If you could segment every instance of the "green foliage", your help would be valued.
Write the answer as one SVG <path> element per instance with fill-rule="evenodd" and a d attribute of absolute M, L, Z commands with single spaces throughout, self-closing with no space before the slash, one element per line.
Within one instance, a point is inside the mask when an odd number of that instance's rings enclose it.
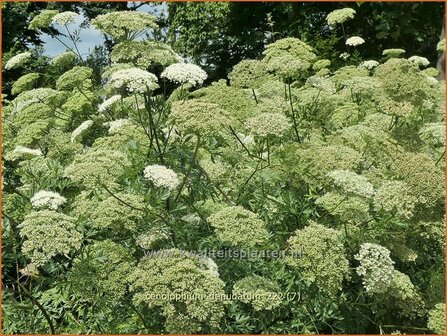
<path fill-rule="evenodd" d="M 5 55 L 6 92 L 2 109 L 3 158 L 2 233 L 3 333 L 120 334 L 213 333 L 248 334 L 323 334 L 443 332 L 445 244 L 444 203 L 445 82 L 436 78 L 437 70 L 426 66 L 425 56 L 433 63 L 437 40 L 429 36 L 425 42 L 389 37 L 378 21 L 401 22 L 402 15 L 437 8 L 434 4 L 355 4 L 353 10 L 332 13 L 327 24 L 327 15 L 341 6 L 335 3 L 261 3 L 250 6 L 239 3 L 197 3 L 169 4 L 170 38 L 177 38 L 173 49 L 159 40 L 165 21 L 156 22 L 151 14 L 126 10 L 128 3 L 50 4 L 46 10 L 58 10 L 57 22 L 72 20 L 81 7 L 106 36 L 106 42 L 86 57 L 70 50 L 48 61 L 36 50 L 25 52 L 19 48 Z M 39 31 L 52 33 L 53 12 L 32 13 L 24 22 Z M 361 36 L 366 41 L 344 59 L 339 57 L 345 46 L 345 32 Z M 215 70 L 211 76 L 199 66 L 183 60 L 176 52 L 192 51 L 187 58 Z M 19 18 L 34 7 L 30 4 L 16 4 Z M 438 23 L 436 11 L 432 22 L 422 24 L 419 19 L 411 23 L 424 29 Z M 71 33 L 73 44 L 85 23 Z M 391 49 L 399 46 L 405 47 L 409 54 Z M 424 53 L 427 42 L 433 52 Z M 412 28 L 409 37 L 420 33 Z"/>

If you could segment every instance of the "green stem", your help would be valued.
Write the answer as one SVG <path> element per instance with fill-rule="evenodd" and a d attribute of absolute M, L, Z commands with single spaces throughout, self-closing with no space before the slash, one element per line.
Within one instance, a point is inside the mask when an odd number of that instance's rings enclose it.
<path fill-rule="evenodd" d="M 293 106 L 292 98 L 291 89 L 290 83 L 288 83 L 289 98 L 292 115 L 293 122 L 294 126 L 294 130 L 296 135 L 297 140 L 300 144 L 301 141 L 298 129 L 298 126 L 295 113 Z"/>
<path fill-rule="evenodd" d="M 136 207 L 127 202 L 123 200 L 117 196 L 109 189 L 108 188 L 105 184 L 102 184 L 102 186 L 105 190 L 111 196 L 117 200 L 121 203 L 135 210 L 145 212 L 148 210 Z"/>
<path fill-rule="evenodd" d="M 254 89 L 252 87 L 252 91 L 256 104 L 258 104 L 258 100 Z"/>
<path fill-rule="evenodd" d="M 32 303 L 37 306 L 40 311 L 41 311 L 49 326 L 51 335 L 52 334 L 56 334 L 55 328 L 53 323 L 48 313 L 44 307 L 38 302 L 38 300 L 34 298 L 30 292 L 24 286 L 18 282 L 17 283 L 20 288 L 21 288 L 25 295 L 29 297 Z"/>
<path fill-rule="evenodd" d="M 196 146 L 187 171 L 180 186 L 177 194 L 174 200 L 174 202 L 176 202 L 180 196 L 183 189 L 192 171 L 192 169 L 196 160 L 197 155 L 201 140 L 200 135 L 197 135 L 197 141 Z"/>

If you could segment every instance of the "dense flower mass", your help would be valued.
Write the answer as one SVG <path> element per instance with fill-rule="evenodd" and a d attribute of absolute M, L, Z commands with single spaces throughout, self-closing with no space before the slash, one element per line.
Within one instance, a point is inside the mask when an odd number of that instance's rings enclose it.
<path fill-rule="evenodd" d="M 372 184 L 368 181 L 366 177 L 359 175 L 354 172 L 345 170 L 335 170 L 328 173 L 327 176 L 333 179 L 335 185 L 341 188 L 344 192 L 353 194 L 367 198 L 373 197 L 374 193 L 374 189 Z"/>
<path fill-rule="evenodd" d="M 328 7 L 314 15 L 315 6 L 306 7 L 305 16 L 324 29 L 316 41 L 307 29 L 297 32 L 301 39 L 283 36 L 280 6 L 295 18 L 294 5 L 272 4 L 272 14 L 261 18 L 258 29 L 223 35 L 219 23 L 235 13 L 235 5 L 227 2 L 203 4 L 168 4 L 166 20 L 164 6 L 150 5 L 155 17 L 141 4 L 113 3 L 101 8 L 80 3 L 66 7 L 83 14 L 53 10 L 60 7 L 56 2 L 39 12 L 29 3 L 5 4 L 3 14 L 10 17 L 12 8 L 29 25 L 31 41 L 14 29 L 10 33 L 25 44 L 6 42 L 4 82 L 2 98 L 2 332 L 6 334 L 326 334 L 410 334 L 416 331 L 445 333 L 445 81 L 435 55 L 442 57 L 445 41 L 440 41 L 437 52 L 433 33 L 422 44 L 410 39 L 420 27 L 403 39 L 392 31 L 386 45 L 394 41 L 417 54 L 427 49 L 427 57 L 406 55 L 404 49 L 379 49 L 382 32 L 358 29 L 359 20 L 372 21 L 363 8 L 357 17 L 354 8 L 339 8 L 326 16 Z M 38 48 L 10 58 L 46 32 L 57 38 L 60 30 L 65 52 L 50 58 Z M 89 23 L 103 34 L 105 43 L 88 52 L 80 43 Z M 287 28 L 294 32 L 302 26 L 302 13 L 298 13 L 296 24 Z M 240 11 L 248 20 L 255 13 Z M 251 57 L 234 64 L 243 54 Z"/>
<path fill-rule="evenodd" d="M 122 96 L 120 95 L 113 95 L 113 96 L 109 98 L 99 105 L 97 109 L 101 112 L 107 111 L 106 110 L 111 107 L 116 103 L 122 99 Z"/>
<path fill-rule="evenodd" d="M 56 210 L 67 201 L 66 198 L 55 192 L 41 190 L 41 191 L 37 192 L 31 199 L 31 203 L 33 207 L 38 209 L 47 208 L 52 210 Z"/>
<path fill-rule="evenodd" d="M 247 119 L 246 123 L 246 127 L 255 135 L 262 137 L 273 136 L 281 136 L 289 129 L 290 125 L 289 121 L 285 115 L 277 113 L 263 113 L 256 116 Z"/>
<path fill-rule="evenodd" d="M 194 86 L 201 85 L 206 80 L 207 76 L 206 72 L 198 66 L 193 64 L 183 63 L 177 63 L 170 65 L 161 73 L 161 77 L 169 80 L 175 83 L 182 84 L 188 83 Z"/>
<path fill-rule="evenodd" d="M 136 68 L 129 68 L 131 69 L 118 70 L 112 74 L 110 80 L 111 84 L 114 88 L 119 89 L 125 87 L 131 92 L 140 93 L 144 93 L 148 91 L 152 91 L 158 88 L 157 77 L 153 74 L 149 72 Z"/>
<path fill-rule="evenodd" d="M 22 248 L 25 255 L 29 256 L 32 262 L 38 266 L 42 266 L 55 256 L 60 254 L 67 256 L 72 251 L 77 249 L 81 246 L 82 236 L 76 229 L 74 218 L 68 216 L 63 214 L 48 210 L 41 210 L 43 211 L 33 212 L 26 216 L 23 222 L 19 224 L 20 234 L 25 240 Z"/>
<path fill-rule="evenodd" d="M 342 9 L 335 10 L 328 14 L 326 18 L 327 21 L 330 26 L 333 26 L 337 24 L 341 24 L 355 17 L 356 12 L 354 9 L 350 8 L 344 8 Z"/>
<path fill-rule="evenodd" d="M 87 120 L 83 122 L 72 132 L 71 137 L 71 142 L 74 142 L 82 133 L 92 126 L 94 122 L 91 120 Z"/>
<path fill-rule="evenodd" d="M 25 52 L 16 55 L 9 59 L 7 63 L 5 65 L 5 69 L 8 70 L 22 66 L 22 65 L 28 61 L 29 61 L 32 56 L 30 52 Z"/>
<path fill-rule="evenodd" d="M 279 296 L 280 289 L 278 285 L 267 279 L 257 276 L 251 276 L 242 279 L 236 282 L 233 288 L 233 295 L 240 299 L 239 300 L 245 303 L 252 305 L 255 311 L 266 310 L 271 310 L 279 306 L 281 303 Z"/>
<path fill-rule="evenodd" d="M 336 293 L 341 289 L 343 280 L 349 276 L 349 266 L 342 240 L 341 233 L 333 229 L 327 228 L 319 224 L 313 222 L 302 230 L 298 230 L 288 239 L 289 249 L 293 256 L 287 259 L 287 263 L 293 267 L 296 267 L 306 280 L 307 282 L 315 284 L 320 291 L 328 293 Z"/>
<path fill-rule="evenodd" d="M 80 15 L 78 14 L 73 12 L 67 11 L 65 12 L 59 13 L 52 17 L 52 23 L 54 24 L 65 25 L 69 24 L 74 23 L 77 18 Z"/>
<path fill-rule="evenodd" d="M 353 46 L 361 45 L 361 44 L 365 43 L 365 40 L 362 38 L 358 36 L 352 36 L 346 40 L 346 45 Z"/>
<path fill-rule="evenodd" d="M 132 11 L 120 11 L 118 12 L 113 12 L 97 16 L 96 18 L 92 20 L 92 23 L 96 28 L 118 40 L 127 39 L 133 39 L 148 29 L 157 27 L 154 16 L 148 13 Z"/>
<path fill-rule="evenodd" d="M 366 243 L 361 245 L 359 253 L 355 255 L 355 259 L 359 261 L 360 265 L 356 269 L 357 273 L 363 278 L 363 284 L 367 293 L 383 293 L 390 285 L 393 279 L 394 271 L 394 263 L 390 257 L 390 251 L 384 247 L 376 244 Z"/>
<path fill-rule="evenodd" d="M 360 65 L 360 66 L 370 70 L 374 68 L 379 65 L 379 62 L 378 62 L 374 60 L 370 60 L 366 61 L 363 61 Z"/>
<path fill-rule="evenodd" d="M 143 258 L 130 276 L 134 304 L 145 306 L 149 308 L 159 307 L 166 321 L 166 328 L 171 333 L 186 332 L 190 333 L 199 332 L 205 323 L 216 328 L 224 314 L 224 305 L 227 301 L 224 294 L 224 282 L 217 277 L 201 267 L 200 261 L 191 257 L 179 250 L 173 249 L 163 251 L 171 257 L 152 257 Z M 180 295 L 186 288 L 188 293 Z M 179 294 L 177 300 L 175 294 Z"/>
<path fill-rule="evenodd" d="M 216 228 L 216 234 L 219 239 L 232 245 L 244 247 L 252 247 L 263 243 L 268 238 L 269 234 L 265 227 L 265 223 L 254 213 L 239 206 L 231 206 L 220 210 L 212 214 L 208 219 L 212 227 Z"/>
<path fill-rule="evenodd" d="M 152 182 L 156 187 L 160 187 L 165 188 L 169 190 L 174 190 L 180 183 L 178 176 L 174 171 L 168 168 L 161 165 L 148 165 L 144 170 L 144 177 L 148 180 Z"/>
<path fill-rule="evenodd" d="M 418 65 L 419 66 L 425 67 L 429 65 L 430 63 L 427 58 L 419 56 L 411 56 L 408 60 Z"/>

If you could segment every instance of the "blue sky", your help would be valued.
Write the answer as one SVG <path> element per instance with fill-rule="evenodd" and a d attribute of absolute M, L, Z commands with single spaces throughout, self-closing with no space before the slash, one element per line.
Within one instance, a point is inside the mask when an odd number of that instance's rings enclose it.
<path fill-rule="evenodd" d="M 90 53 L 90 51 L 97 45 L 103 44 L 104 40 L 101 33 L 92 26 L 80 30 L 80 41 L 76 44 L 82 56 L 84 57 Z M 52 37 L 47 34 L 42 34 L 41 38 L 43 42 L 44 54 L 48 56 L 53 57 L 61 53 L 65 52 L 67 48 L 60 43 L 57 39 Z M 81 14 L 77 19 L 75 23 L 69 25 L 68 27 L 71 32 L 78 28 L 80 24 L 84 21 L 85 17 Z M 153 7 L 149 5 L 144 5 L 136 10 L 143 12 L 152 12 Z M 73 44 L 68 37 L 58 36 L 59 39 L 72 48 Z M 62 32 L 65 33 L 65 27 L 56 25 L 55 27 Z M 166 5 L 162 3 L 158 9 L 166 10 Z"/>

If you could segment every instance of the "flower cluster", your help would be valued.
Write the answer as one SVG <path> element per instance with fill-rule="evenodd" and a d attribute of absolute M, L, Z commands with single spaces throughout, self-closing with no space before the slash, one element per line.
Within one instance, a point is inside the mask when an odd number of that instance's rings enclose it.
<path fill-rule="evenodd" d="M 407 219 L 411 218 L 413 215 L 415 205 L 418 201 L 416 197 L 410 193 L 409 186 L 405 182 L 401 181 L 385 181 L 382 185 L 377 191 L 374 197 L 374 204 L 377 210 L 382 210 L 386 212 L 392 212 L 394 211 L 400 216 Z"/>
<path fill-rule="evenodd" d="M 11 92 L 12 94 L 16 94 L 20 93 L 24 91 L 31 90 L 36 83 L 40 76 L 40 74 L 36 73 L 30 73 L 21 77 L 13 84 Z"/>
<path fill-rule="evenodd" d="M 105 123 L 109 128 L 108 131 L 109 134 L 115 134 L 122 130 L 126 127 L 130 125 L 131 125 L 131 121 L 128 119 L 118 119 L 116 120 L 115 120 Z"/>
<path fill-rule="evenodd" d="M 64 68 L 74 64 L 74 63 L 77 57 L 75 53 L 71 51 L 68 51 L 59 55 L 58 55 L 52 59 L 50 63 L 55 67 Z"/>
<path fill-rule="evenodd" d="M 98 228 L 105 229 L 109 228 L 118 232 L 123 232 L 124 229 L 131 230 L 136 229 L 137 223 L 143 219 L 146 207 L 142 196 L 125 193 L 118 193 L 108 197 L 98 203 L 94 210 L 90 213 L 90 218 L 94 226 Z"/>
<path fill-rule="evenodd" d="M 369 70 L 371 70 L 380 64 L 378 62 L 374 60 L 366 60 L 368 61 L 363 61 L 360 65 L 360 67 L 363 67 Z"/>
<path fill-rule="evenodd" d="M 94 122 L 91 120 L 87 120 L 83 122 L 72 132 L 71 137 L 71 142 L 74 142 L 82 133 L 92 126 Z"/>
<path fill-rule="evenodd" d="M 21 146 L 17 146 L 12 152 L 10 156 L 9 156 L 11 160 L 17 159 L 20 158 L 28 158 L 36 156 L 40 156 L 43 155 L 41 150 L 39 149 L 33 149 Z"/>
<path fill-rule="evenodd" d="M 282 301 L 280 299 L 278 294 L 280 291 L 279 285 L 265 278 L 258 276 L 249 276 L 237 281 L 233 287 L 233 295 L 243 302 L 252 305 L 255 311 L 266 310 L 272 310 L 281 305 Z"/>
<path fill-rule="evenodd" d="M 165 188 L 169 190 L 174 190 L 180 183 L 178 176 L 174 171 L 164 166 L 155 164 L 156 165 L 151 165 L 147 166 L 144 170 L 144 177 L 148 180 L 152 182 L 156 187 Z"/>
<path fill-rule="evenodd" d="M 82 185 L 88 186 L 103 185 L 113 185 L 124 173 L 126 168 L 130 166 L 127 156 L 122 152 L 99 148 L 100 149 L 95 149 L 91 148 L 84 153 L 79 154 L 75 156 L 73 161 L 65 170 L 65 176 Z"/>
<path fill-rule="evenodd" d="M 131 68 L 127 69 L 119 70 L 113 73 L 110 78 L 111 85 L 115 88 L 120 89 L 126 87 L 130 92 L 135 93 L 145 93 L 148 91 L 152 91 L 158 88 L 158 81 L 157 77 L 153 74 L 144 70 L 137 68 Z"/>
<path fill-rule="evenodd" d="M 396 270 L 394 272 L 393 279 L 390 285 L 388 292 L 394 303 L 398 308 L 398 313 L 403 316 L 407 318 L 414 318 L 423 316 L 425 308 L 424 303 L 421 297 L 417 291 L 414 285 L 411 281 L 409 276 Z"/>
<path fill-rule="evenodd" d="M 409 192 L 418 199 L 418 202 L 427 206 L 432 206 L 445 197 L 444 175 L 443 171 L 436 166 L 436 164 L 432 158 L 426 154 L 422 153 L 404 153 L 395 161 L 392 167 L 397 177 L 398 177 L 405 181 L 409 187 Z"/>
<path fill-rule="evenodd" d="M 253 89 L 258 87 L 269 78 L 266 74 L 265 64 L 263 62 L 256 60 L 243 60 L 234 66 L 232 70 L 228 76 L 231 82 L 231 85 L 235 87 L 247 88 L 251 88 Z"/>
<path fill-rule="evenodd" d="M 174 249 L 163 251 L 169 253 L 169 257 L 151 257 L 143 258 L 129 277 L 134 302 L 138 305 L 142 305 L 148 308 L 160 307 L 162 315 L 166 318 L 166 331 L 173 333 L 190 333 L 199 332 L 205 323 L 212 327 L 217 327 L 224 314 L 224 305 L 226 301 L 223 281 L 208 271 L 200 267 L 201 261 L 179 250 Z M 187 287 L 187 293 L 183 292 Z"/>
<path fill-rule="evenodd" d="M 131 64 L 142 69 L 146 69 L 158 66 L 167 66 L 174 63 L 183 62 L 183 58 L 173 51 L 171 47 L 163 43 L 155 41 L 123 41 L 114 46 L 111 55 L 111 59 L 115 64 Z"/>
<path fill-rule="evenodd" d="M 72 90 L 75 88 L 91 87 L 91 79 L 93 74 L 93 70 L 91 68 L 82 66 L 76 66 L 59 77 L 56 83 L 56 88 L 59 90 Z"/>
<path fill-rule="evenodd" d="M 408 59 L 411 63 L 412 62 L 419 66 L 425 67 L 429 65 L 430 63 L 427 58 L 419 56 L 412 56 Z"/>
<path fill-rule="evenodd" d="M 27 62 L 29 61 L 32 56 L 33 55 L 29 52 L 25 52 L 16 55 L 9 59 L 5 65 L 5 69 L 8 70 L 15 68 L 21 67 L 23 65 Z"/>
<path fill-rule="evenodd" d="M 250 131 L 250 132 L 256 136 L 262 137 L 275 136 L 282 136 L 290 127 L 290 123 L 288 119 L 285 115 L 277 113 L 262 113 L 247 119 L 245 125 Z"/>
<path fill-rule="evenodd" d="M 305 278 L 307 282 L 315 284 L 320 291 L 333 294 L 341 290 L 343 280 L 349 276 L 349 264 L 343 244 L 341 233 L 338 231 L 313 222 L 302 230 L 298 230 L 288 239 L 289 249 L 290 252 L 297 254 L 297 256 L 292 255 L 286 259 L 287 264 L 298 269 L 301 275 Z"/>
<path fill-rule="evenodd" d="M 302 62 L 302 64 L 307 63 L 311 63 L 315 62 L 317 57 L 313 50 L 313 48 L 304 42 L 296 38 L 284 38 L 277 41 L 268 45 L 263 53 L 265 57 L 263 61 L 268 63 L 272 58 L 281 57 L 285 57 L 290 56 L 294 57 Z"/>
<path fill-rule="evenodd" d="M 67 11 L 65 12 L 59 13 L 52 17 L 52 23 L 54 24 L 65 25 L 70 24 L 75 22 L 79 15 L 79 14 L 73 12 Z"/>
<path fill-rule="evenodd" d="M 358 36 L 353 36 L 349 38 L 348 38 L 345 43 L 350 46 L 355 46 L 360 45 L 365 43 L 365 40 L 362 38 Z"/>
<path fill-rule="evenodd" d="M 420 129 L 419 133 L 421 138 L 424 142 L 430 146 L 435 147 L 444 147 L 445 141 L 446 141 L 445 124 L 440 122 L 434 123 L 427 123 Z"/>
<path fill-rule="evenodd" d="M 43 211 L 33 212 L 26 216 L 24 221 L 18 225 L 20 230 L 20 234 L 25 240 L 22 246 L 22 252 L 30 257 L 33 263 L 39 266 L 43 265 L 56 255 L 67 255 L 72 251 L 77 249 L 81 246 L 82 236 L 76 229 L 74 218 L 68 216 L 61 213 L 48 210 L 41 210 Z"/>
<path fill-rule="evenodd" d="M 32 30 L 36 30 L 49 27 L 52 23 L 53 17 L 59 13 L 57 10 L 42 10 L 41 12 L 32 19 L 28 27 L 28 29 Z"/>
<path fill-rule="evenodd" d="M 106 100 L 98 106 L 98 111 L 100 112 L 104 112 L 116 103 L 122 99 L 122 96 L 118 94 L 119 95 L 114 95 Z"/>
<path fill-rule="evenodd" d="M 436 334 L 437 334 L 441 335 L 446 333 L 445 317 L 446 315 L 446 307 L 445 303 L 437 303 L 434 308 L 429 311 L 429 315 L 427 327 Z"/>
<path fill-rule="evenodd" d="M 217 237 L 222 241 L 236 246 L 249 247 L 253 247 L 264 242 L 269 236 L 269 234 L 265 227 L 265 223 L 254 213 L 239 206 L 228 206 L 214 213 L 208 217 L 208 221 L 213 228 L 215 228 Z"/>
<path fill-rule="evenodd" d="M 194 99 L 183 101 L 177 101 L 172 104 L 170 117 L 179 130 L 186 133 L 194 133 L 206 136 L 204 135 L 215 134 L 221 132 L 223 128 L 232 124 L 232 118 L 229 112 L 221 108 L 216 104 Z"/>
<path fill-rule="evenodd" d="M 371 198 L 374 194 L 374 189 L 372 184 L 368 180 L 365 176 L 359 175 L 352 171 L 344 170 L 335 170 L 328 173 L 327 176 L 333 180 L 335 185 L 348 194 L 352 194 L 367 198 Z"/>
<path fill-rule="evenodd" d="M 92 21 L 92 25 L 104 33 L 111 36 L 117 40 L 129 40 L 135 38 L 148 29 L 157 27 L 156 19 L 152 14 L 136 11 L 118 11 L 96 16 Z"/>
<path fill-rule="evenodd" d="M 324 208 L 330 214 L 339 218 L 340 222 L 357 223 L 361 223 L 365 221 L 369 218 L 369 204 L 363 198 L 356 196 L 348 196 L 334 192 L 328 192 L 323 195 L 317 199 L 315 203 L 320 206 Z"/>
<path fill-rule="evenodd" d="M 401 56 L 407 52 L 403 49 L 397 48 L 390 48 L 392 49 L 387 49 L 383 50 L 382 55 L 391 58 L 397 58 Z"/>
<path fill-rule="evenodd" d="M 134 262 L 127 248 L 117 243 L 110 240 L 96 241 L 86 247 L 86 253 L 87 257 L 80 256 L 74 260 L 73 266 L 68 275 L 68 282 L 76 295 L 80 298 L 87 300 L 97 299 L 98 296 L 105 296 L 107 301 L 116 305 L 119 301 L 126 293 L 128 282 L 128 275 L 132 270 L 134 266 Z"/>
<path fill-rule="evenodd" d="M 394 275 L 394 263 L 390 257 L 390 251 L 384 247 L 376 244 L 369 243 L 365 243 L 361 245 L 359 253 L 355 255 L 355 259 L 359 261 L 360 264 L 356 270 L 359 275 L 363 277 L 363 285 L 368 293 L 384 293 L 388 288 L 392 282 Z"/>
<path fill-rule="evenodd" d="M 35 196 L 33 196 L 30 200 L 33 207 L 37 209 L 45 209 L 56 210 L 67 201 L 66 198 L 55 192 L 54 192 L 42 190 L 33 195 Z"/>
<path fill-rule="evenodd" d="M 197 86 L 203 84 L 207 77 L 207 73 L 198 66 L 193 64 L 181 63 L 170 64 L 161 74 L 161 77 L 169 80 L 175 83 L 182 84 L 188 83 L 193 86 Z"/>
<path fill-rule="evenodd" d="M 347 21 L 354 18 L 356 12 L 354 9 L 350 8 L 345 8 L 341 9 L 335 10 L 329 13 L 326 18 L 327 21 L 330 26 L 334 26 L 338 24 L 342 24 Z"/>

